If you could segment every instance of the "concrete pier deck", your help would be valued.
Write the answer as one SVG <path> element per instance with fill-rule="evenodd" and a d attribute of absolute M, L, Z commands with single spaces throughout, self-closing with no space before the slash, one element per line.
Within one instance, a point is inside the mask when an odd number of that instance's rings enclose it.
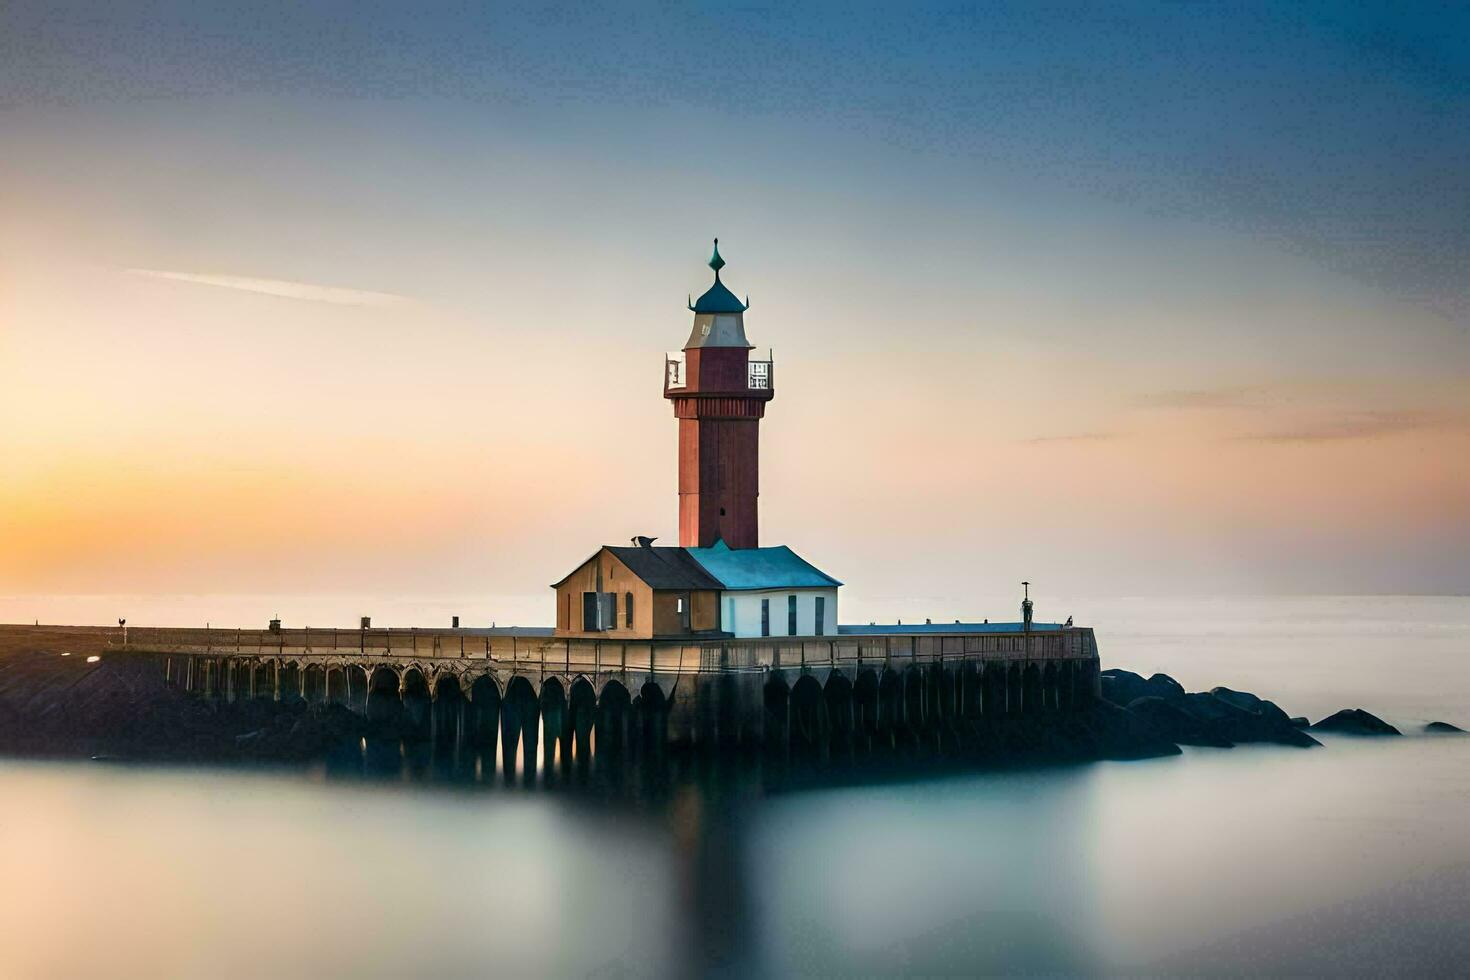
<path fill-rule="evenodd" d="M 927 625 L 910 632 L 867 632 L 829 637 L 623 641 L 555 637 L 537 629 L 330 629 L 46 628 L 107 655 L 162 658 L 167 682 L 210 698 L 299 698 L 340 702 L 371 717 L 403 716 L 426 727 L 498 728 L 503 739 L 535 739 L 543 721 L 549 730 L 603 728 L 602 740 L 634 723 L 646 735 L 672 743 L 745 744 L 866 732 L 935 730 L 973 720 L 1080 710 L 1097 697 L 1100 671 L 1095 636 L 1086 626 L 951 632 Z M 36 635 L 37 627 L 0 627 L 0 638 L 17 630 Z"/>

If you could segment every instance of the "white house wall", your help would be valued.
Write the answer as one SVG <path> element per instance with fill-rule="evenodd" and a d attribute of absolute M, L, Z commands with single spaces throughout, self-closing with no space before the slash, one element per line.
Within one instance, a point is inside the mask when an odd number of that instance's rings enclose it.
<path fill-rule="evenodd" d="M 721 593 L 721 629 L 738 637 L 761 637 L 761 600 L 770 599 L 770 620 L 771 636 L 788 636 L 788 596 L 797 596 L 797 636 L 815 636 L 815 597 L 825 597 L 824 621 L 822 635 L 830 636 L 837 635 L 838 613 L 837 587 L 768 590 L 728 591 Z"/>

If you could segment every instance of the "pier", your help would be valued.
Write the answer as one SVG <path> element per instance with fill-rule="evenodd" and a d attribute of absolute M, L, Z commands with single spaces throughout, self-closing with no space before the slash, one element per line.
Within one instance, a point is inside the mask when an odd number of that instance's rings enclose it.
<path fill-rule="evenodd" d="M 660 746 L 822 746 L 840 740 L 942 736 L 968 722 L 1074 711 L 1087 707 L 1098 694 L 1099 661 L 1092 629 L 1045 627 L 1021 630 L 883 632 L 806 638 L 620 641 L 551 636 L 545 630 L 306 629 L 236 630 L 129 627 L 108 642 L 120 654 L 162 658 L 165 681 L 207 698 L 337 702 L 376 721 L 396 722 L 427 738 L 495 744 L 510 758 L 524 742 L 526 758 L 534 758 L 543 732 L 548 755 L 561 739 L 564 755 L 586 757 L 595 736 L 602 751 L 633 741 Z"/>

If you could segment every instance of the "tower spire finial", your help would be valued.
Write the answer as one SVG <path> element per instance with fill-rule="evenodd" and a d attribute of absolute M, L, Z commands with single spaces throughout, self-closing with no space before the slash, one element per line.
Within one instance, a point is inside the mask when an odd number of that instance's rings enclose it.
<path fill-rule="evenodd" d="M 715 278 L 714 282 L 698 301 L 690 305 L 690 309 L 697 314 L 720 314 L 743 313 L 748 305 L 743 303 L 721 282 L 721 271 L 726 264 L 718 249 L 718 238 L 715 237 L 713 250 L 707 265 L 714 271 Z"/>

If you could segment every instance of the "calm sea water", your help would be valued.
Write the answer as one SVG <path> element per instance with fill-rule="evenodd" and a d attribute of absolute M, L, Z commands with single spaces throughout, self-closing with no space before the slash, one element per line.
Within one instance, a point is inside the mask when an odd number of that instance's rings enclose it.
<path fill-rule="evenodd" d="M 663 798 L 613 804 L 568 792 L 350 780 L 331 775 L 0 761 L 0 976 L 573 976 L 1091 973 L 1463 974 L 1470 951 L 1470 737 L 1417 735 L 1391 740 L 1328 739 L 1325 749 L 1186 750 L 1184 757 L 769 794 L 748 781 L 688 781 Z M 1287 711 L 1315 716 L 1359 704 L 1415 733 L 1430 718 L 1470 725 L 1470 598 L 1392 598 L 1074 600 L 1068 611 L 1097 626 L 1105 664 L 1169 672 L 1193 689 L 1222 683 L 1275 698 Z M 0 618 L 23 618 L 8 599 Z"/>

